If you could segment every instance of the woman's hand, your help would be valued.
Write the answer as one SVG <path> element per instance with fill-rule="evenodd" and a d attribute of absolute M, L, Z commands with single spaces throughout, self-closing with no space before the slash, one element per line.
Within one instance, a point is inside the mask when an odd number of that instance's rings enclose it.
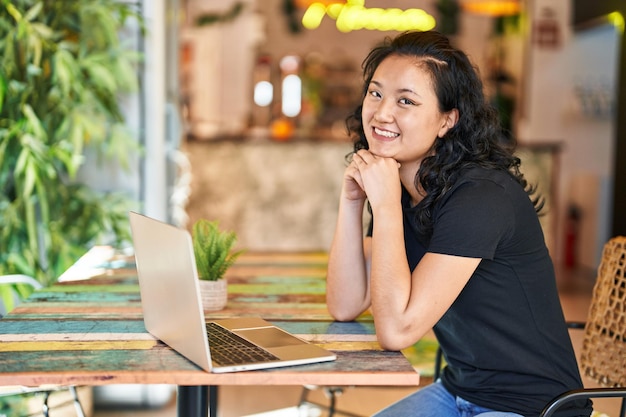
<path fill-rule="evenodd" d="M 353 159 L 345 170 L 344 174 L 343 193 L 344 197 L 348 200 L 359 201 L 363 201 L 367 198 L 363 187 L 361 175 L 357 165 Z"/>
<path fill-rule="evenodd" d="M 399 164 L 395 159 L 376 156 L 367 150 L 359 150 L 354 156 L 351 165 L 354 165 L 359 173 L 352 176 L 358 176 L 359 185 L 367 196 L 368 200 L 373 207 L 390 202 L 393 204 L 399 204 L 401 196 L 401 191 L 399 171 Z"/>

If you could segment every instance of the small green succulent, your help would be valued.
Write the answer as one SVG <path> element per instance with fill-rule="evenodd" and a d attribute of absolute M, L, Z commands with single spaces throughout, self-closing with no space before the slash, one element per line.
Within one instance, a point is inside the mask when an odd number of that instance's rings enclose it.
<path fill-rule="evenodd" d="M 233 265 L 237 258 L 242 254 L 243 250 L 233 251 L 232 249 L 237 239 L 236 233 L 231 231 L 224 231 L 220 230 L 218 222 L 204 219 L 199 219 L 194 224 L 192 230 L 192 236 L 193 246 L 199 278 L 203 280 L 214 281 L 222 279 L 229 267 Z"/>

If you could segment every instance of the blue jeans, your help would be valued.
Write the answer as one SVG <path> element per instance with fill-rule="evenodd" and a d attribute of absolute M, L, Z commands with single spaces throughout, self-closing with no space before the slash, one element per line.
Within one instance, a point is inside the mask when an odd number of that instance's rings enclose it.
<path fill-rule="evenodd" d="M 510 412 L 501 412 L 478 406 L 467 401 L 459 397 L 456 397 L 449 393 L 439 381 L 438 381 L 404 398 L 375 414 L 374 417 L 488 417 L 524 417 L 518 414 Z"/>

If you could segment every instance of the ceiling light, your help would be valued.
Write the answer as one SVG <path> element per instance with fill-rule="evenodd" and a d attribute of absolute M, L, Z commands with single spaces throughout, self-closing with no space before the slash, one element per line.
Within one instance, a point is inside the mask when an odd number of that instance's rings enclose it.
<path fill-rule="evenodd" d="M 364 0 L 348 0 L 344 2 L 314 2 L 309 5 L 302 19 L 303 26 L 308 29 L 317 29 L 324 17 L 328 16 L 336 21 L 337 28 L 342 32 L 347 32 L 362 29 L 388 31 L 389 30 L 401 31 L 412 30 L 429 30 L 434 28 L 436 24 L 435 18 L 421 9 L 377 8 L 366 8 Z"/>

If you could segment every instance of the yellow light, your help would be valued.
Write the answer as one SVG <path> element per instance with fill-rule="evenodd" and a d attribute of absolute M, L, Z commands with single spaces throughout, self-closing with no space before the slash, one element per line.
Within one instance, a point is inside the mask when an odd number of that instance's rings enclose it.
<path fill-rule="evenodd" d="M 359 13 L 363 11 L 364 7 L 356 5 L 345 5 L 337 18 L 336 27 L 342 32 L 349 32 L 355 29 L 358 18 Z"/>
<path fill-rule="evenodd" d="M 308 7 L 303 16 L 302 21 L 303 26 L 308 29 L 315 29 L 320 26 L 322 20 L 326 13 L 326 7 L 321 3 L 313 3 Z"/>
<path fill-rule="evenodd" d="M 402 17 L 400 30 L 403 31 L 409 30 L 413 25 L 422 26 L 428 25 L 428 21 L 427 17 L 430 16 L 422 10 L 416 9 L 410 9 L 405 12 Z M 433 23 L 434 28 L 434 19 L 432 19 Z"/>
<path fill-rule="evenodd" d="M 521 13 L 521 5 L 519 0 L 467 0 L 461 2 L 461 5 L 464 10 L 471 13 L 483 14 L 491 16 L 502 16 L 515 15 Z"/>
<path fill-rule="evenodd" d="M 349 0 L 345 3 L 328 4 L 325 8 L 323 4 L 311 4 L 305 13 L 302 21 L 304 28 L 313 29 L 318 28 L 324 16 L 321 9 L 324 8 L 324 13 L 336 21 L 336 27 L 344 33 L 359 29 L 378 30 L 384 31 L 391 30 L 401 31 L 412 30 L 430 30 L 436 26 L 435 18 L 420 9 L 412 9 L 404 10 L 396 8 L 383 9 L 379 8 L 366 8 L 364 0 Z"/>
<path fill-rule="evenodd" d="M 369 12 L 365 9 L 363 8 L 364 10 L 356 14 L 354 23 L 353 30 L 357 30 L 366 28 L 370 20 L 369 16 Z"/>
<path fill-rule="evenodd" d="M 326 14 L 327 12 L 328 16 L 335 20 L 336 20 L 343 9 L 344 8 L 344 4 L 340 3 L 336 3 L 329 5 L 326 9 Z"/>
<path fill-rule="evenodd" d="M 622 33 L 624 32 L 625 26 L 625 20 L 623 15 L 619 12 L 613 12 L 608 15 L 608 19 L 610 23 Z"/>
<path fill-rule="evenodd" d="M 365 14 L 365 21 L 364 28 L 368 30 L 376 30 L 377 28 L 378 20 L 383 12 L 383 9 L 379 8 L 369 8 Z"/>

